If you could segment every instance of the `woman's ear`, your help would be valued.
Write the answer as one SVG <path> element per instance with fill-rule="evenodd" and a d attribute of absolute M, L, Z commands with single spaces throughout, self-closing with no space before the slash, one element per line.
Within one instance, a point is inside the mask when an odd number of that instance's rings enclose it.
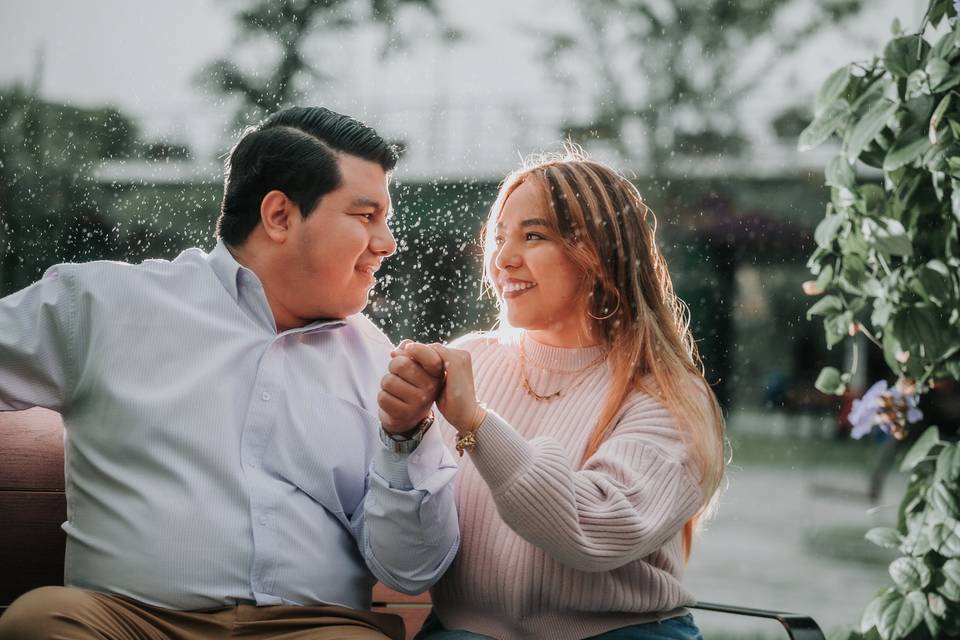
<path fill-rule="evenodd" d="M 275 242 L 282 244 L 287 239 L 294 214 L 299 215 L 298 207 L 280 190 L 272 190 L 265 195 L 261 202 L 260 209 L 260 215 L 261 223 L 267 236 Z"/>

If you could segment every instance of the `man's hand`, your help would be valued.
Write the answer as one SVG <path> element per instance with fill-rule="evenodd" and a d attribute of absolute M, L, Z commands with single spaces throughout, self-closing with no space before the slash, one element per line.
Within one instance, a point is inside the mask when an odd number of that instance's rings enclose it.
<path fill-rule="evenodd" d="M 393 353 L 388 372 L 381 382 L 381 390 L 378 396 L 380 422 L 386 432 L 393 434 L 400 434 L 411 430 L 427 416 L 441 389 L 444 377 L 444 363 L 439 354 L 429 346 L 404 340 Z"/>

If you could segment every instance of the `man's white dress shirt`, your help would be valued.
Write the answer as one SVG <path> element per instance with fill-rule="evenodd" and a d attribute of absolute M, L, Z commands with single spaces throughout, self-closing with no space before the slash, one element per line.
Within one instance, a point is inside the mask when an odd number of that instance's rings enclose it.
<path fill-rule="evenodd" d="M 422 591 L 438 579 L 456 553 L 459 537 L 451 483 L 457 466 L 434 429 L 411 455 L 390 453 L 379 441 L 376 397 L 392 346 L 387 338 L 361 314 L 278 333 L 262 285 L 253 272 L 237 263 L 222 242 L 209 254 L 191 248 L 172 261 L 150 260 L 139 265 L 105 262 L 53 266 L 39 282 L 0 301 L 0 411 L 40 406 L 62 412 L 65 425 L 67 520 L 65 584 L 128 596 L 155 606 L 191 610 L 251 602 L 259 604 L 335 604 L 368 609 L 374 578 L 402 591 Z"/>

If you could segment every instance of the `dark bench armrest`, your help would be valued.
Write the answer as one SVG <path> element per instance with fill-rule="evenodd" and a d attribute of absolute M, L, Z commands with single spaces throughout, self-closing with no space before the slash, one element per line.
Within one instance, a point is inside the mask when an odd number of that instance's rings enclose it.
<path fill-rule="evenodd" d="M 825 640 L 825 636 L 815 621 L 808 616 L 797 614 L 704 602 L 699 602 L 687 608 L 746 616 L 774 619 L 781 623 L 792 640 Z"/>

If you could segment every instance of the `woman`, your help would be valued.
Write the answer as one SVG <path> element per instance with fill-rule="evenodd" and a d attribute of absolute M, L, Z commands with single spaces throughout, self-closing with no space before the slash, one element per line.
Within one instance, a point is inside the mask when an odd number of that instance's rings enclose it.
<path fill-rule="evenodd" d="M 507 177 L 491 210 L 485 237 L 485 276 L 501 306 L 501 328 L 491 334 L 466 336 L 450 348 L 434 345 L 445 362 L 447 379 L 437 405 L 442 417 L 438 423 L 463 455 L 456 490 L 462 537 L 458 558 L 432 592 L 434 609 L 418 640 L 451 640 L 455 638 L 633 639 L 702 637 L 685 608 L 695 600 L 680 584 L 695 525 L 704 515 L 723 475 L 723 422 L 716 399 L 706 383 L 681 302 L 675 297 L 664 259 L 655 245 L 652 216 L 634 185 L 613 170 L 572 151 L 563 157 L 543 158 Z"/>

